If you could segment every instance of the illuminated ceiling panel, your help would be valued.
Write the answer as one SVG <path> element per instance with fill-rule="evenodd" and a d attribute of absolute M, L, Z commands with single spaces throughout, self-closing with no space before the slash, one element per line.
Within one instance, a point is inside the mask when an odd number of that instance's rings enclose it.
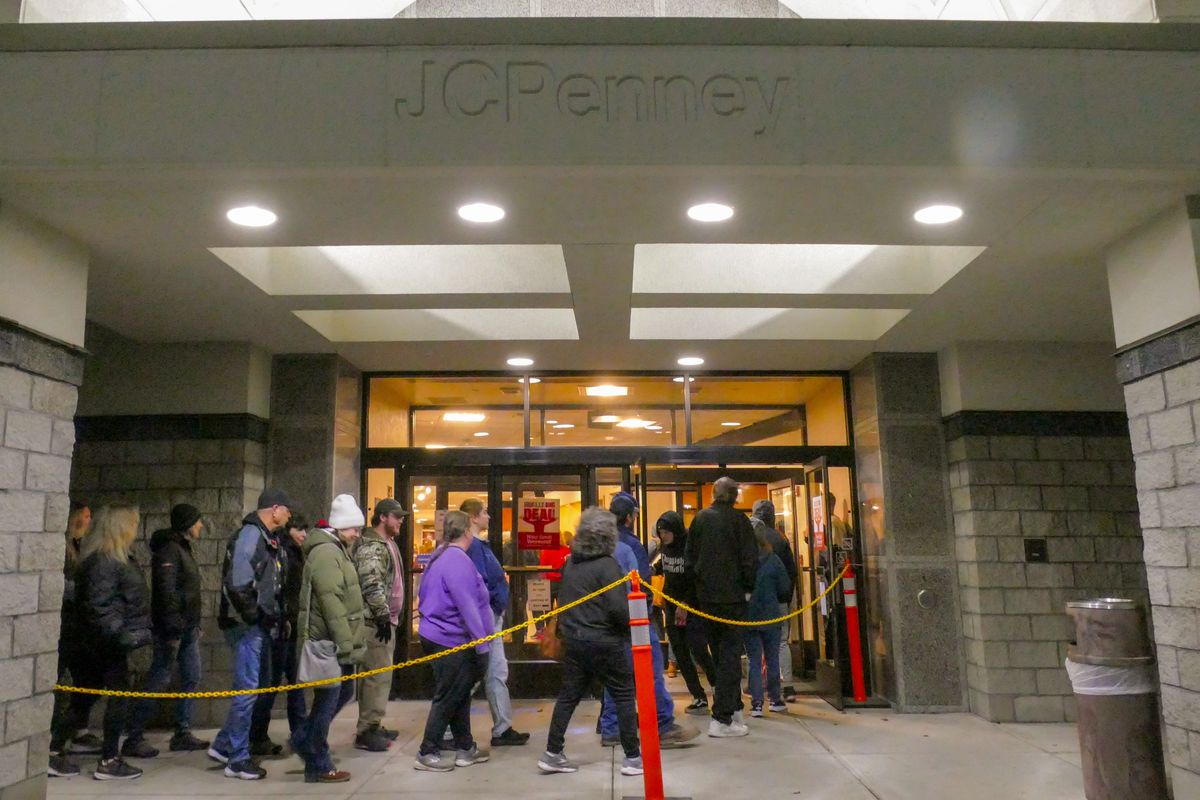
<path fill-rule="evenodd" d="M 630 339 L 690 340 L 810 340 L 875 341 L 910 312 L 902 309 L 819 309 L 797 308 L 633 308 L 631 317 Z"/>
<path fill-rule="evenodd" d="M 452 341 L 563 340 L 579 340 L 573 309 L 543 309 L 489 308 L 485 309 L 369 309 L 347 310 L 296 310 L 294 314 L 332 342 Z"/>

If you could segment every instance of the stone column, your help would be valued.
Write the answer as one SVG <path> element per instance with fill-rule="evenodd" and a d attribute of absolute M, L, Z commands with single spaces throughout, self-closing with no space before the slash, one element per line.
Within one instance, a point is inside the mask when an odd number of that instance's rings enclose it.
<path fill-rule="evenodd" d="M 1117 243 L 1108 253 L 1108 271 L 1118 348 L 1118 375 L 1123 384 L 1133 453 L 1160 682 L 1169 769 L 1175 798 L 1200 797 L 1200 436 L 1200 239 L 1200 196 L 1182 202 Z"/>
<path fill-rule="evenodd" d="M 0 569 L 0 712 L 4 721 L 0 743 L 0 800 L 44 798 L 54 684 L 57 676 L 57 646 L 63 587 L 64 537 L 69 506 L 68 492 L 75 435 L 73 421 L 83 370 L 83 356 L 80 350 L 54 342 L 0 319 Z"/>
<path fill-rule="evenodd" d="M 878 693 L 890 700 L 899 711 L 957 711 L 966 709 L 965 669 L 946 462 L 941 419 L 938 365 L 936 354 L 873 354 L 851 372 L 852 401 L 864 554 L 867 563 L 868 623 L 873 674 Z"/>

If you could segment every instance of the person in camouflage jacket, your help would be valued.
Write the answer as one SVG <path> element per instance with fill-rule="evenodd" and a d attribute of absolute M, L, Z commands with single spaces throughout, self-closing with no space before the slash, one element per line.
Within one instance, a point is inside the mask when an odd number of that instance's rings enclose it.
<path fill-rule="evenodd" d="M 399 551 L 395 543 L 408 514 L 396 500 L 387 497 L 377 503 L 371 520 L 373 527 L 364 530 L 354 552 L 354 561 L 358 572 L 367 623 L 375 628 L 375 635 L 369 637 L 364 669 L 369 670 L 393 664 L 394 648 L 393 638 L 403 606 L 404 575 Z M 388 703 L 393 672 L 386 672 L 361 679 L 358 723 L 355 748 L 376 752 L 387 750 L 397 733 L 381 725 Z"/>

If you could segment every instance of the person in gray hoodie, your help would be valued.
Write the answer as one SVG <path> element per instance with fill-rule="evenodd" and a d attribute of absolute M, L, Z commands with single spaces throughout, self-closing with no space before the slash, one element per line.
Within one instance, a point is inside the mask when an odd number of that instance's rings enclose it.
<path fill-rule="evenodd" d="M 763 499 L 755 502 L 752 508 L 751 523 L 757 533 L 761 530 L 770 544 L 773 552 L 782 563 L 790 582 L 790 586 L 788 594 L 789 600 L 784 604 L 783 613 L 790 613 L 797 586 L 798 576 L 797 562 L 790 544 L 785 536 L 777 530 L 775 523 L 775 508 L 771 500 Z M 786 693 L 791 691 L 791 683 L 793 676 L 793 666 L 789 639 L 791 624 L 790 620 L 780 624 L 779 661 L 780 676 Z"/>

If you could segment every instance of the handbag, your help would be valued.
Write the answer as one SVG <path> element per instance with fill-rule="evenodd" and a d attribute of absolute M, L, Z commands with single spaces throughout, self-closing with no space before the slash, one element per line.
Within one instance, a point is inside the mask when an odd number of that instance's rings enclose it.
<path fill-rule="evenodd" d="M 337 644 L 330 640 L 315 640 L 308 638 L 309 626 L 306 625 L 304 642 L 299 657 L 297 672 L 297 680 L 302 683 L 340 678 L 343 673 L 337 658 Z M 312 610 L 312 585 L 310 580 L 307 606 L 308 610 L 307 620 L 311 620 Z"/>
<path fill-rule="evenodd" d="M 557 635 L 557 626 L 558 616 L 551 617 L 542 632 L 542 636 L 539 642 L 539 647 L 542 658 L 546 660 L 559 661 L 563 658 L 565 651 L 565 646 L 562 640 Z"/>

